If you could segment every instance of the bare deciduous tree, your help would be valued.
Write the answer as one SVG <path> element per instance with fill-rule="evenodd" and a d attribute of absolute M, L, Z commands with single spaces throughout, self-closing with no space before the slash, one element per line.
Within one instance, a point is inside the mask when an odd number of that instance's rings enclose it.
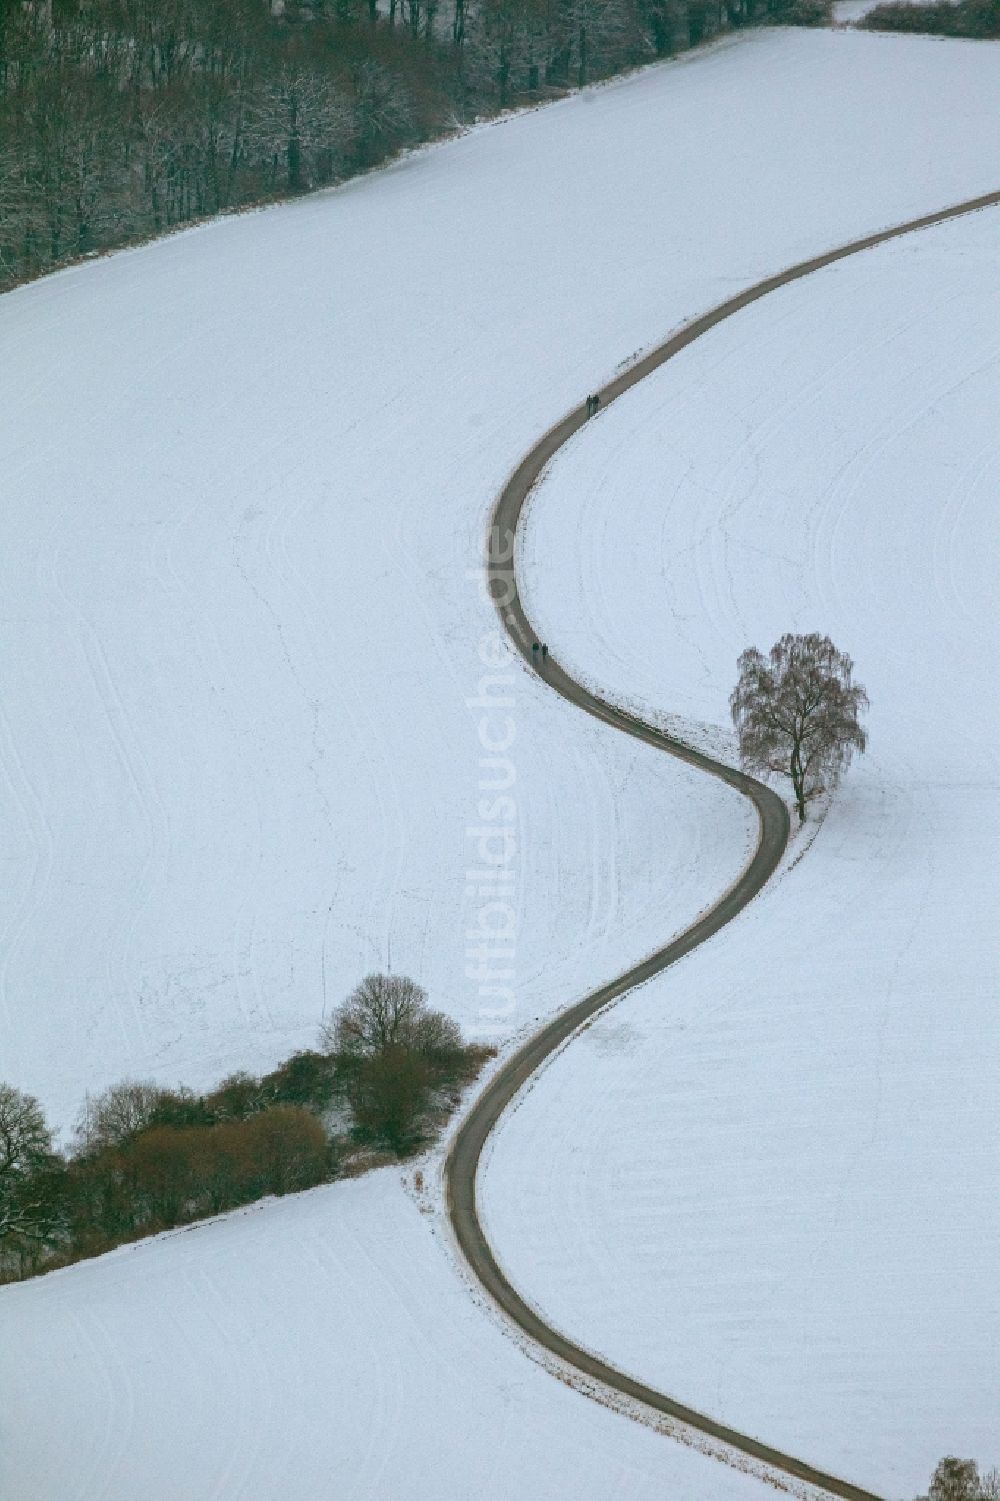
<path fill-rule="evenodd" d="M 365 1135 L 379 1139 L 400 1153 L 418 1139 L 436 1092 L 449 1092 L 461 1078 L 469 1076 L 469 1057 L 456 1022 L 442 1013 L 428 1008 L 425 990 L 404 976 L 373 974 L 364 979 L 322 1031 L 323 1046 L 332 1054 L 357 1125 Z"/>
<path fill-rule="evenodd" d="M 400 144 L 410 136 L 414 121 L 412 105 L 403 81 L 374 59 L 364 59 L 351 71 L 354 90 L 354 121 L 357 139 L 358 160 L 363 164 L 378 159 L 380 152 Z"/>
<path fill-rule="evenodd" d="M 975 1461 L 963 1460 L 953 1456 L 947 1456 L 940 1461 L 936 1468 L 927 1495 L 917 1501 L 991 1501 L 1000 1494 L 1000 1475 L 995 1469 L 981 1479 Z"/>
<path fill-rule="evenodd" d="M 298 191 L 317 180 L 328 180 L 339 172 L 347 153 L 353 130 L 352 112 L 343 94 L 331 81 L 299 68 L 289 67 L 253 92 L 247 100 L 244 128 L 245 145 L 261 159 L 285 163 L 287 186 L 290 191 Z"/>
<path fill-rule="evenodd" d="M 326 1048 L 343 1056 L 357 1058 L 376 1056 L 395 1046 L 408 1046 L 427 1006 L 426 991 L 405 976 L 370 974 L 359 984 L 333 1018 L 322 1028 L 322 1040 Z"/>
<path fill-rule="evenodd" d="M 589 81 L 596 66 L 601 71 L 621 65 L 631 57 L 640 55 L 644 36 L 634 5 L 628 0 L 561 0 L 558 10 L 559 31 L 563 38 L 567 64 L 572 66 L 576 83 L 582 87 Z"/>
<path fill-rule="evenodd" d="M 491 86 L 495 89 L 500 107 L 506 107 L 512 95 L 528 86 L 534 77 L 537 86 L 539 59 L 547 53 L 545 7 L 540 0 L 482 0 L 469 27 L 470 52 L 468 67 L 470 76 L 479 79 L 481 87 Z"/>
<path fill-rule="evenodd" d="M 150 1081 L 134 1081 L 126 1080 L 109 1088 L 99 1095 L 87 1097 L 76 1128 L 77 1149 L 82 1153 L 94 1152 L 114 1146 L 120 1146 L 145 1128 L 153 1119 L 166 1091 Z"/>
<path fill-rule="evenodd" d="M 739 681 L 730 698 L 733 722 L 738 733 L 741 762 L 751 771 L 779 773 L 791 779 L 800 821 L 805 819 L 807 803 L 835 786 L 855 751 L 864 752 L 868 739 L 858 717 L 869 704 L 864 688 L 852 681 L 853 664 L 849 656 L 837 650 L 828 637 L 814 633 L 805 635 L 785 634 L 765 658 L 756 648 L 749 648 L 739 659 Z"/>
<path fill-rule="evenodd" d="M 51 1153 L 52 1139 L 40 1106 L 35 1098 L 8 1085 L 0 1083 L 0 1184 L 11 1181 L 16 1175 L 28 1173 Z"/>
<path fill-rule="evenodd" d="M 51 1134 L 37 1099 L 6 1084 L 0 1084 L 0 1246 L 11 1240 L 37 1241 L 45 1239 L 51 1227 L 53 1204 L 45 1171 L 53 1161 Z"/>

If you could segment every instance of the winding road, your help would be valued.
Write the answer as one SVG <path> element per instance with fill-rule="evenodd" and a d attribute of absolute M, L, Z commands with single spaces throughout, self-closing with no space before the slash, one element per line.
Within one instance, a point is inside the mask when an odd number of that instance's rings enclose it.
<path fill-rule="evenodd" d="M 587 713 L 726 782 L 753 802 L 759 821 L 758 845 L 744 872 L 718 903 L 682 934 L 607 985 L 592 992 L 544 1026 L 493 1077 L 458 1130 L 445 1165 L 448 1212 L 460 1248 L 471 1271 L 498 1306 L 526 1336 L 570 1366 L 659 1415 L 665 1415 L 770 1467 L 775 1472 L 816 1486 L 847 1501 L 880 1501 L 873 1493 L 733 1429 L 609 1365 L 544 1322 L 506 1278 L 487 1239 L 476 1208 L 476 1178 L 485 1143 L 506 1109 L 531 1076 L 591 1017 L 707 940 L 750 902 L 776 869 L 788 841 L 789 817 L 785 803 L 765 785 L 701 753 L 600 698 L 570 676 L 551 655 L 545 664 L 536 663 L 530 646 L 537 639 L 523 607 L 516 581 L 514 540 L 526 500 L 551 458 L 588 420 L 587 403 L 573 409 L 535 444 L 505 485 L 493 509 L 486 561 L 490 591 L 505 630 L 524 659 L 555 692 Z M 750 287 L 693 320 L 600 390 L 601 407 L 608 405 L 712 328 L 775 290 L 845 258 L 897 238 L 1000 203 L 1000 192 L 993 192 L 863 237 L 794 265 Z"/>

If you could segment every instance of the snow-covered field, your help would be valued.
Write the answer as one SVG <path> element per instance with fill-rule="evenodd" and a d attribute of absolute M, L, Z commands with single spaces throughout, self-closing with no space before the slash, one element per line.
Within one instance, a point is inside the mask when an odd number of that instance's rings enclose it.
<path fill-rule="evenodd" d="M 432 1234 L 431 1222 L 399 1188 L 397 1175 L 383 1172 L 191 1228 L 35 1283 L 4 1290 L 0 1366 L 4 1395 L 0 1429 L 0 1493 L 6 1501 L 326 1501 L 470 1501 L 507 1501 L 518 1494 L 539 1501 L 706 1501 L 765 1501 L 774 1491 L 579 1395 L 530 1360 L 480 1311 Z"/>
<path fill-rule="evenodd" d="M 718 893 L 743 861 L 752 826 L 734 795 L 586 721 L 511 666 L 515 765 L 515 1006 L 480 992 L 477 928 L 486 903 L 479 869 L 485 709 L 476 705 L 491 617 L 476 584 L 485 516 L 500 478 L 548 423 L 640 348 L 746 281 L 864 231 L 995 186 L 1000 143 L 995 47 L 849 33 L 768 31 L 751 35 L 416 155 L 369 179 L 279 210 L 242 217 L 65 273 L 0 299 L 0 444 L 4 509 L 0 813 L 4 830 L 0 1076 L 39 1094 L 58 1124 L 68 1124 L 85 1093 L 127 1073 L 202 1086 L 234 1067 L 263 1067 L 312 1040 L 321 1014 L 388 954 L 479 1036 L 522 1029 L 660 943 Z M 81 1497 L 153 1495 L 144 1455 L 204 1478 L 185 1495 L 275 1495 L 240 1466 L 233 1443 L 265 1422 L 297 1424 L 295 1450 L 256 1453 L 302 1495 L 335 1451 L 350 1493 L 378 1495 L 373 1457 L 433 1363 L 444 1430 L 412 1438 L 439 1480 L 407 1482 L 408 1451 L 395 1448 L 382 1495 L 474 1494 L 451 1450 L 475 1445 L 452 1436 L 472 1404 L 506 1425 L 487 1447 L 492 1495 L 539 1494 L 524 1433 L 550 1384 L 512 1349 L 485 1354 L 493 1326 L 443 1289 L 452 1273 L 417 1246 L 399 1185 L 386 1176 L 177 1236 L 0 1296 L 5 1458 L 12 1494 L 62 1501 L 74 1437 L 92 1433 L 91 1468 L 72 1470 Z M 568 1455 L 583 1433 L 607 1434 L 608 1472 L 588 1445 L 551 1480 L 551 1495 L 599 1495 L 692 1492 L 673 1447 L 641 1435 L 560 1392 L 537 1439 Z M 306 1363 L 287 1373 L 296 1346 L 326 1327 L 340 1342 L 310 1391 Z M 383 1431 L 342 1414 L 361 1374 L 387 1414 Z M 435 1330 L 420 1301 L 451 1307 L 466 1354 Z M 658 707 L 699 712 L 669 673 Z M 698 1073 L 685 1086 L 707 1111 L 718 1106 L 713 1079 Z M 634 1138 L 622 1174 L 633 1182 L 646 1138 Z M 47 1375 L 15 1351 L 31 1333 Z M 910 803 L 884 811 L 890 845 Z M 345 1275 L 316 1266 L 324 1243 Z M 163 1309 L 153 1342 L 143 1336 L 156 1301 Z M 851 827 L 844 859 L 857 862 L 860 836 Z M 784 1037 L 782 1006 L 761 1020 Z M 358 1246 L 338 1250 L 342 1216 Z M 700 1494 L 725 1494 L 714 1470 Z M 493 714 L 485 738 L 507 732 Z"/>
<path fill-rule="evenodd" d="M 386 172 L 294 206 L 229 221 L 54 277 L 0 301 L 0 449 L 4 454 L 3 642 L 0 807 L 4 830 L 1 1075 L 39 1094 L 61 1124 L 72 1118 L 84 1092 L 128 1073 L 203 1086 L 234 1066 L 265 1066 L 313 1039 L 322 1011 L 389 955 L 475 1031 L 526 1025 L 669 936 L 725 884 L 743 857 L 748 824 L 732 795 L 594 727 L 516 674 L 516 1007 L 496 1018 L 468 956 L 483 900 L 465 874 L 477 868 L 480 780 L 479 642 L 493 624 L 475 581 L 484 518 L 497 482 L 539 430 L 624 357 L 739 283 L 856 232 L 993 186 L 1000 152 L 995 48 L 850 34 L 760 33 L 413 156 Z"/>
<path fill-rule="evenodd" d="M 564 661 L 613 694 L 723 722 L 738 653 L 751 642 L 766 650 L 783 630 L 824 630 L 852 654 L 871 698 L 869 753 L 854 766 L 808 852 L 723 935 L 609 1014 L 554 1063 L 500 1131 L 486 1180 L 487 1219 L 506 1267 L 558 1326 L 662 1388 L 886 1495 L 914 1494 L 944 1452 L 1000 1461 L 1000 1149 L 995 1096 L 1000 1069 L 1000 959 L 995 866 L 1000 837 L 996 664 L 1000 657 L 1000 425 L 1000 211 L 992 210 L 850 260 L 776 294 L 712 332 L 581 433 L 536 496 L 524 539 L 529 603 Z"/>

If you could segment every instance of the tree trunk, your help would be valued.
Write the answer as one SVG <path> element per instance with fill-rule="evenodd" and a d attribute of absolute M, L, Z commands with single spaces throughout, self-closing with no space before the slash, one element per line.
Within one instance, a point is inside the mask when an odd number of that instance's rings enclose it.
<path fill-rule="evenodd" d="M 298 124 L 297 107 L 293 104 L 290 111 L 289 128 L 289 136 L 287 146 L 287 177 L 289 190 L 295 192 L 300 189 L 302 180 L 301 149 L 301 139 Z"/>
<path fill-rule="evenodd" d="M 790 772 L 800 824 L 805 821 L 806 814 L 804 776 L 801 762 L 799 745 L 794 744 L 790 760 Z"/>
<path fill-rule="evenodd" d="M 501 47 L 498 62 L 498 74 L 499 104 L 501 108 L 506 107 L 508 96 L 508 90 L 511 67 L 510 60 L 506 48 Z"/>

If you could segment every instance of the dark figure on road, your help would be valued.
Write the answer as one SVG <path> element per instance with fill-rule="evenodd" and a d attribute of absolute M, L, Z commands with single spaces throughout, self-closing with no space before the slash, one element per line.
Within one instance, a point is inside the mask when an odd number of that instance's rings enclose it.
<path fill-rule="evenodd" d="M 547 660 L 548 653 L 548 649 L 547 644 L 542 643 L 541 652 L 543 663 Z"/>
<path fill-rule="evenodd" d="M 536 641 L 532 643 L 532 659 L 537 665 L 538 654 L 540 650 L 540 644 Z"/>
<path fill-rule="evenodd" d="M 590 394 L 587 399 L 587 418 L 595 416 L 600 407 L 600 396 L 597 394 Z"/>

